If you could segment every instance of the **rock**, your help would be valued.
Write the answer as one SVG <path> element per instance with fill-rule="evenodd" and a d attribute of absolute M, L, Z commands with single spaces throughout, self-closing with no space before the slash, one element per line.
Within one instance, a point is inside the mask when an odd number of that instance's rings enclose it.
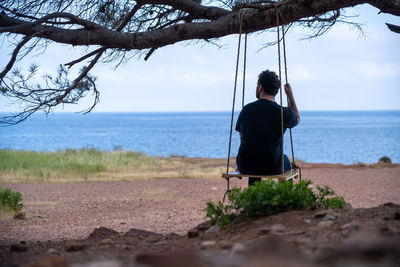
<path fill-rule="evenodd" d="M 362 228 L 361 224 L 360 224 L 356 222 L 351 222 L 353 223 L 348 223 L 341 226 L 340 228 L 345 236 L 348 236 L 353 234 L 358 231 Z"/>
<path fill-rule="evenodd" d="M 352 210 L 352 207 L 350 203 L 346 203 L 343 208 L 343 210 L 348 211 Z"/>
<path fill-rule="evenodd" d="M 188 238 L 194 238 L 199 236 L 199 231 L 197 229 L 193 229 L 189 231 L 188 232 Z"/>
<path fill-rule="evenodd" d="M 269 234 L 271 231 L 271 229 L 269 228 L 262 228 L 257 231 L 258 236 L 261 236 Z"/>
<path fill-rule="evenodd" d="M 203 241 L 200 245 L 201 249 L 207 249 L 213 247 L 217 246 L 216 245 L 216 241 L 212 240 L 206 240 L 208 241 Z"/>
<path fill-rule="evenodd" d="M 219 246 L 223 249 L 231 249 L 233 246 L 234 245 L 232 241 L 228 240 L 222 240 L 220 241 L 219 242 Z"/>
<path fill-rule="evenodd" d="M 350 228 L 352 224 L 355 224 L 353 223 L 347 223 L 343 225 L 339 228 L 342 230 L 345 230 Z"/>
<path fill-rule="evenodd" d="M 321 221 L 320 224 L 319 222 L 317 226 L 319 227 L 317 228 L 327 228 L 333 225 L 335 223 L 331 220 L 327 220 L 329 221 Z"/>
<path fill-rule="evenodd" d="M 56 255 L 47 255 L 40 258 L 34 263 L 31 265 L 29 266 L 34 267 L 65 267 L 69 266 L 65 259 L 63 257 Z"/>
<path fill-rule="evenodd" d="M 324 210 L 317 213 L 312 217 L 317 218 L 324 218 L 324 220 L 335 220 L 338 216 L 339 218 L 340 214 L 332 210 Z"/>
<path fill-rule="evenodd" d="M 51 254 L 58 255 L 60 254 L 60 252 L 54 248 L 50 248 L 49 250 L 48 248 L 47 254 Z"/>
<path fill-rule="evenodd" d="M 122 249 L 123 248 L 125 250 L 132 250 L 132 246 L 128 245 L 123 245 Z"/>
<path fill-rule="evenodd" d="M 284 225 L 280 224 L 274 224 L 276 225 L 272 225 L 270 228 L 271 232 L 277 233 L 281 233 L 285 231 L 286 229 L 286 227 Z"/>
<path fill-rule="evenodd" d="M 328 214 L 337 218 L 341 216 L 341 214 L 333 210 L 330 210 L 328 213 Z"/>
<path fill-rule="evenodd" d="M 104 227 L 96 227 L 93 232 L 89 235 L 89 239 L 93 239 L 100 240 L 111 237 L 112 236 L 119 234 L 119 232 L 115 231 L 115 230 Z"/>
<path fill-rule="evenodd" d="M 341 226 L 340 229 L 343 230 L 350 229 L 356 231 L 362 228 L 361 224 L 360 224 L 356 222 L 350 222 L 352 223 L 348 223 Z"/>
<path fill-rule="evenodd" d="M 388 203 L 384 203 L 383 206 L 386 207 L 392 208 L 396 208 L 400 207 L 399 205 L 391 202 L 386 202 Z"/>
<path fill-rule="evenodd" d="M 136 238 L 141 239 L 154 237 L 163 238 L 163 235 L 148 231 L 133 228 L 128 231 L 129 232 L 124 233 L 123 237 L 128 238 Z"/>
<path fill-rule="evenodd" d="M 244 244 L 239 242 L 238 242 L 234 244 L 231 250 L 231 254 L 238 254 L 242 253 L 246 251 L 246 248 Z"/>
<path fill-rule="evenodd" d="M 83 250 L 87 247 L 82 244 L 79 244 L 74 243 L 70 244 L 67 244 L 65 247 L 65 251 L 70 252 L 74 252 Z"/>
<path fill-rule="evenodd" d="M 334 220 L 336 219 L 336 217 L 331 215 L 332 214 L 327 214 L 325 215 L 323 220 L 325 221 Z"/>
<path fill-rule="evenodd" d="M 107 238 L 102 240 L 99 242 L 100 247 L 101 246 L 111 246 L 115 243 L 111 240 L 113 239 Z"/>
<path fill-rule="evenodd" d="M 290 232 L 287 234 L 294 235 L 302 235 L 306 233 L 306 231 L 304 230 L 295 230 Z"/>
<path fill-rule="evenodd" d="M 394 214 L 394 218 L 392 219 L 396 220 L 400 220 L 400 212 L 395 212 Z"/>
<path fill-rule="evenodd" d="M 152 237 L 154 238 L 150 238 L 148 241 L 152 243 L 156 243 L 162 240 L 161 239 L 160 237 Z"/>
<path fill-rule="evenodd" d="M 154 244 L 158 246 L 163 246 L 167 244 L 167 242 L 163 241 L 159 241 Z"/>
<path fill-rule="evenodd" d="M 16 244 L 14 244 L 10 246 L 10 250 L 8 251 L 13 252 L 26 252 L 28 249 L 28 247 L 24 245 Z"/>
<path fill-rule="evenodd" d="M 394 231 L 390 228 L 386 226 L 382 226 L 384 227 L 379 228 L 379 233 L 384 236 L 390 236 L 394 235 Z"/>
<path fill-rule="evenodd" d="M 26 213 L 24 212 L 19 212 L 15 213 L 13 218 L 17 220 L 25 220 L 26 218 Z"/>
<path fill-rule="evenodd" d="M 204 232 L 211 227 L 210 221 L 205 221 L 207 222 L 202 223 L 196 227 L 200 232 Z"/>
<path fill-rule="evenodd" d="M 162 237 L 166 240 L 175 240 L 179 238 L 181 236 L 173 232 L 169 234 L 166 234 Z"/>
<path fill-rule="evenodd" d="M 318 212 L 312 217 L 317 218 L 322 218 L 326 216 L 327 215 L 327 211 L 322 211 Z"/>
<path fill-rule="evenodd" d="M 220 232 L 220 226 L 217 224 L 214 225 L 204 232 L 207 233 L 216 233 Z"/>
<path fill-rule="evenodd" d="M 346 239 L 341 246 L 329 251 L 327 255 L 319 259 L 322 266 L 398 266 L 400 259 L 400 240 L 392 238 L 383 237 L 378 235 L 373 231 L 369 230 L 364 230 L 358 232 L 350 238 Z"/>

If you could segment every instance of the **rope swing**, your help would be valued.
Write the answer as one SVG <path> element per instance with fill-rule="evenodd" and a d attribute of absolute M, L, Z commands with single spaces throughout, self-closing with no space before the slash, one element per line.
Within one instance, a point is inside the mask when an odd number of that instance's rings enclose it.
<path fill-rule="evenodd" d="M 290 140 L 292 156 L 292 170 L 284 173 L 284 155 L 283 151 L 284 143 L 284 134 L 283 111 L 283 106 L 282 81 L 280 86 L 281 125 L 281 144 L 282 148 L 281 152 L 282 162 L 282 174 L 276 175 L 260 175 L 242 174 L 236 171 L 234 172 L 229 172 L 231 147 L 233 126 L 234 114 L 236 97 L 238 72 L 243 28 L 243 22 L 246 9 L 239 10 L 239 32 L 235 74 L 234 85 L 230 130 L 226 173 L 222 173 L 222 178 L 225 178 L 227 182 L 227 190 L 224 196 L 224 200 L 228 192 L 230 192 L 230 183 L 229 185 L 230 178 L 254 177 L 261 178 L 276 178 L 280 181 L 285 181 L 297 178 L 301 179 L 301 169 L 295 164 L 292 131 L 290 129 Z M 281 53 L 281 40 L 282 40 L 285 81 L 286 85 L 288 82 L 286 49 L 285 36 L 285 32 L 284 25 L 280 25 L 280 17 L 284 21 L 281 11 L 277 8 L 276 14 L 277 28 L 278 59 L 279 73 L 279 78 L 281 82 L 282 80 Z M 244 105 L 245 89 L 246 66 L 247 54 L 247 34 L 245 34 L 243 69 L 242 101 L 242 109 Z M 280 28 L 282 31 L 282 39 L 280 34 Z M 289 98 L 287 98 L 288 105 L 290 105 Z"/>

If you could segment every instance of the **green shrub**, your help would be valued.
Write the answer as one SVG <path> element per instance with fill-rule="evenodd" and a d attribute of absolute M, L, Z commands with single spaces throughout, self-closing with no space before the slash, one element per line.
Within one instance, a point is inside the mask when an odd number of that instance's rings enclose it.
<path fill-rule="evenodd" d="M 318 192 L 317 197 L 317 203 L 327 208 L 336 208 L 338 209 L 343 208 L 346 203 L 343 198 L 344 197 L 338 196 L 336 196 L 335 192 L 330 188 L 327 186 L 322 187 L 318 186 L 317 187 Z"/>
<path fill-rule="evenodd" d="M 206 214 L 209 219 L 210 217 L 210 221 L 212 225 L 216 224 L 218 221 L 222 228 L 226 227 L 230 222 L 234 214 L 230 211 L 232 211 L 232 207 L 228 205 L 224 205 L 224 203 L 220 201 L 216 204 L 212 202 L 207 202 Z"/>
<path fill-rule="evenodd" d="M 23 204 L 18 202 L 22 201 L 22 194 L 18 192 L 13 192 L 11 189 L 7 188 L 9 189 L 0 190 L 0 204 L 1 208 L 9 210 L 18 211 L 22 210 L 23 206 Z"/>
<path fill-rule="evenodd" d="M 309 186 L 311 181 L 304 180 L 297 183 L 291 181 L 283 182 L 276 182 L 271 179 L 267 179 L 256 183 L 252 186 L 243 189 L 237 188 L 233 188 L 231 192 L 227 194 L 229 203 L 225 204 L 219 201 L 218 203 L 208 202 L 206 209 L 206 216 L 210 218 L 211 224 L 219 223 L 222 228 L 227 226 L 231 222 L 233 218 L 240 216 L 247 217 L 254 217 L 267 216 L 278 212 L 303 209 L 308 207 L 319 206 L 326 208 L 342 208 L 345 204 L 344 199 L 335 195 L 332 189 L 328 187 L 317 187 L 319 193 L 315 194 Z"/>
<path fill-rule="evenodd" d="M 386 156 L 384 156 L 380 158 L 378 162 L 378 164 L 381 163 L 387 163 L 391 164 L 392 162 L 390 158 Z"/>

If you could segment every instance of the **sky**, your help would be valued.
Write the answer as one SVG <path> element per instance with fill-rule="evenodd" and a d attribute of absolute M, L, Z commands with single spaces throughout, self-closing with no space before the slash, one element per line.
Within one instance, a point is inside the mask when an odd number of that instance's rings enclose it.
<path fill-rule="evenodd" d="M 323 36 L 310 40 L 299 40 L 305 37 L 305 29 L 297 28 L 288 33 L 287 40 L 288 73 L 298 107 L 301 111 L 310 110 L 400 110 L 400 35 L 389 31 L 384 22 L 400 25 L 400 18 L 385 14 L 378 14 L 379 10 L 367 5 L 345 10 L 347 15 L 360 15 L 353 20 L 364 24 L 364 37 L 347 25 L 339 24 Z M 90 72 L 98 78 L 97 86 L 100 91 L 100 103 L 95 107 L 94 112 L 213 111 L 231 111 L 237 46 L 237 34 L 219 39 L 220 48 L 212 45 L 180 43 L 158 49 L 148 61 L 133 59 L 114 70 L 112 65 L 98 65 Z M 260 50 L 264 44 L 277 38 L 275 33 L 250 34 L 248 41 L 246 87 L 245 104 L 255 100 L 255 90 L 258 74 L 265 69 L 278 70 L 277 47 L 273 46 Z M 40 64 L 40 73 L 54 73 L 60 63 L 66 63 L 79 57 L 78 50 L 67 46 L 53 45 L 44 54 L 28 56 L 19 64 L 22 69 L 32 62 Z M 79 104 L 61 106 L 55 111 L 80 111 L 90 107 L 91 97 L 82 100 Z M 0 51 L 0 66 L 2 70 L 10 57 L 11 51 L 3 40 Z M 0 95 L 0 112 L 16 111 L 16 107 Z M 240 109 L 242 76 L 241 70 L 239 76 L 236 109 Z"/>

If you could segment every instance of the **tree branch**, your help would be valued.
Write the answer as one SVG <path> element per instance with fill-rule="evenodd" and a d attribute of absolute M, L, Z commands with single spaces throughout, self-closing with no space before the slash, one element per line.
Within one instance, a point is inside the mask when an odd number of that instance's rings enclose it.
<path fill-rule="evenodd" d="M 21 42 L 14 48 L 11 58 L 9 62 L 4 69 L 0 74 L 0 82 L 5 76 L 12 68 L 17 59 L 17 57 L 22 47 L 28 42 L 32 39 L 33 35 L 28 35 L 30 36 L 25 36 Z"/>
<path fill-rule="evenodd" d="M 0 15 L 0 30 L 4 32 L 4 26 L 13 33 L 28 35 L 34 32 L 41 32 L 38 37 L 61 43 L 73 45 L 98 45 L 111 48 L 116 48 L 128 50 L 138 49 L 139 50 L 165 46 L 181 41 L 197 39 L 211 39 L 237 33 L 239 32 L 238 11 L 232 11 L 212 21 L 199 23 L 185 23 L 173 25 L 163 29 L 159 29 L 149 32 L 141 32 L 131 33 L 114 31 L 98 25 L 90 28 L 80 29 L 65 29 L 52 26 L 36 25 L 32 27 L 27 27 L 25 21 L 11 18 L 5 15 Z M 295 22 L 305 18 L 318 16 L 320 14 L 363 3 L 369 3 L 375 6 L 381 7 L 384 12 L 400 13 L 400 6 L 399 1 L 385 0 L 333 0 L 291 0 L 285 2 L 285 5 L 280 6 L 280 10 L 284 15 L 287 23 Z M 245 12 L 243 20 L 243 33 L 249 33 L 275 27 L 275 10 L 261 10 L 250 9 Z M 173 1 L 151 1 L 158 3 L 175 2 Z M 382 5 L 386 2 L 390 7 Z"/>
<path fill-rule="evenodd" d="M 83 78 L 87 77 L 87 76 L 89 72 L 94 66 L 100 58 L 105 50 L 106 50 L 106 48 L 102 48 L 97 54 L 96 56 L 91 62 L 88 67 L 86 67 L 78 77 L 73 81 L 72 85 L 65 89 L 63 94 L 57 97 L 55 100 L 57 104 L 62 103 L 62 102 L 67 95 L 74 89 L 78 86 L 78 84 Z"/>
<path fill-rule="evenodd" d="M 64 64 L 66 66 L 69 68 L 70 68 L 74 65 L 87 59 L 88 58 L 89 58 L 99 53 L 100 51 L 104 49 L 103 47 L 101 48 L 99 48 L 79 58 L 75 60 Z"/>
<path fill-rule="evenodd" d="M 395 25 L 387 23 L 386 22 L 387 27 L 392 31 L 396 33 L 399 33 L 400 35 L 400 26 Z"/>
<path fill-rule="evenodd" d="M 102 30 L 107 29 L 95 23 L 82 19 L 79 18 L 69 13 L 57 12 L 50 14 L 43 17 L 33 22 L 25 22 L 19 21 L 21 22 L 17 24 L 19 25 L 4 27 L 0 27 L 0 33 L 3 32 L 13 32 L 11 33 L 23 32 L 27 30 L 29 30 L 39 25 L 52 19 L 59 18 L 65 18 L 70 20 L 70 21 L 82 26 L 83 26 L 89 30 Z"/>
<path fill-rule="evenodd" d="M 142 3 L 149 4 L 154 4 L 167 5 L 190 14 L 193 18 L 199 18 L 211 20 L 214 20 L 231 13 L 230 11 L 222 8 L 210 6 L 204 6 L 200 5 L 197 1 L 189 0 L 147 0 Z"/>

